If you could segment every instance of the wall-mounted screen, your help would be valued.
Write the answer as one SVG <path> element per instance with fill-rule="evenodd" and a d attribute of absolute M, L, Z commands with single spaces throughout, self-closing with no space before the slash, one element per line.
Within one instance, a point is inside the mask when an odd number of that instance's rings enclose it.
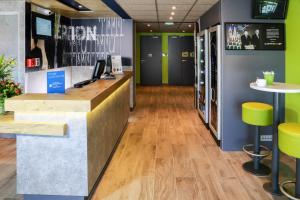
<path fill-rule="evenodd" d="M 39 35 L 46 36 L 50 36 L 51 38 L 52 34 L 52 21 L 47 19 L 39 18 L 41 17 L 36 17 L 36 34 Z"/>
<path fill-rule="evenodd" d="M 32 13 L 32 34 L 33 38 L 38 39 L 49 39 L 53 38 L 54 32 L 54 20 L 53 16 L 49 16 L 43 15 L 36 13 Z"/>
<path fill-rule="evenodd" d="M 253 18 L 264 19 L 283 19 L 286 17 L 288 0 L 253 0 Z"/>
<path fill-rule="evenodd" d="M 267 23 L 225 23 L 225 49 L 228 50 L 285 50 L 285 25 L 282 23 L 271 23 L 273 24 Z"/>

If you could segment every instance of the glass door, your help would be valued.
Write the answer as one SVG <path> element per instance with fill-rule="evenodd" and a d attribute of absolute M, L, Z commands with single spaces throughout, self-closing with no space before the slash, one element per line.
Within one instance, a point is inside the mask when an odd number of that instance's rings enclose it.
<path fill-rule="evenodd" d="M 198 73 L 198 86 L 199 90 L 198 99 L 198 108 L 200 115 L 205 123 L 208 124 L 208 73 L 208 30 L 202 31 L 198 39 L 198 68 L 199 66 Z"/>
<path fill-rule="evenodd" d="M 210 128 L 215 135 L 218 140 L 222 139 L 221 138 L 220 129 L 220 115 L 221 113 L 220 102 L 221 93 L 220 95 L 221 83 L 221 67 L 221 52 L 220 31 L 220 26 L 212 27 L 209 31 L 209 53 L 210 71 L 209 75 L 210 79 L 209 85 L 210 89 L 210 107 L 209 124 Z"/>

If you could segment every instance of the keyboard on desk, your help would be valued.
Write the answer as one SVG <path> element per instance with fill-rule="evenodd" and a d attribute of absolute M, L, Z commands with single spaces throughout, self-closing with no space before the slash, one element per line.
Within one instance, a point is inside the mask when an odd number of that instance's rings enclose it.
<path fill-rule="evenodd" d="M 74 84 L 74 88 L 80 88 L 91 83 L 97 81 L 94 79 L 91 79 L 87 80 Z"/>

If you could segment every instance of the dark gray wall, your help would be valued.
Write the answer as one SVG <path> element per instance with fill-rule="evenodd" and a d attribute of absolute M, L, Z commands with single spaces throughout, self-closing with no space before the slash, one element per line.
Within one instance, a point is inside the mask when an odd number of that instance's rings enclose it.
<path fill-rule="evenodd" d="M 221 13 L 220 6 L 220 2 L 217 2 L 213 7 L 208 10 L 205 14 L 200 17 L 200 29 L 201 31 L 215 25 L 220 23 L 221 19 Z"/>
<path fill-rule="evenodd" d="M 252 19 L 251 12 L 251 0 L 221 0 L 221 7 L 222 37 L 222 101 L 222 122 L 221 126 L 222 132 L 222 137 L 221 148 L 228 151 L 235 150 L 240 150 L 244 144 L 252 142 L 254 137 L 254 128 L 245 124 L 241 121 L 241 103 L 249 101 L 258 101 L 272 104 L 272 94 L 264 92 L 255 91 L 249 87 L 249 83 L 253 81 L 258 77 L 262 77 L 262 71 L 273 70 L 276 74 L 276 81 L 284 81 L 285 73 L 285 51 L 226 51 L 224 47 L 224 22 L 266 22 L 270 23 L 277 22 L 284 22 L 279 20 L 260 20 Z M 271 128 L 263 128 L 262 133 L 266 135 L 271 134 Z M 270 146 L 270 142 L 266 145 Z"/>
<path fill-rule="evenodd" d="M 74 28 L 75 32 L 73 38 L 70 30 L 66 36 L 70 39 L 71 46 L 70 50 L 65 51 L 64 56 L 66 60 L 70 60 L 69 66 L 94 66 L 94 65 L 98 59 L 106 59 L 107 55 L 120 55 L 124 58 L 127 58 L 128 62 L 127 65 L 133 65 L 133 22 L 131 19 L 113 18 L 100 18 L 98 19 L 72 19 L 70 28 Z M 83 33 L 88 33 L 88 28 L 92 29 L 96 27 L 96 34 L 95 38 L 89 37 L 84 34 L 81 35 L 82 32 L 80 28 L 83 28 Z"/>

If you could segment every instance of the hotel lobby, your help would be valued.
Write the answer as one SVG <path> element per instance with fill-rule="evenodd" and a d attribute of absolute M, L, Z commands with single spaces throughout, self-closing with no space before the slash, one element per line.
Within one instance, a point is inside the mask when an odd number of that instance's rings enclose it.
<path fill-rule="evenodd" d="M 3 27 L 0 33 L 0 200 L 190 200 L 300 200 L 300 63 L 299 59 L 300 1 L 296 0 L 0 0 L 0 20 Z"/>

